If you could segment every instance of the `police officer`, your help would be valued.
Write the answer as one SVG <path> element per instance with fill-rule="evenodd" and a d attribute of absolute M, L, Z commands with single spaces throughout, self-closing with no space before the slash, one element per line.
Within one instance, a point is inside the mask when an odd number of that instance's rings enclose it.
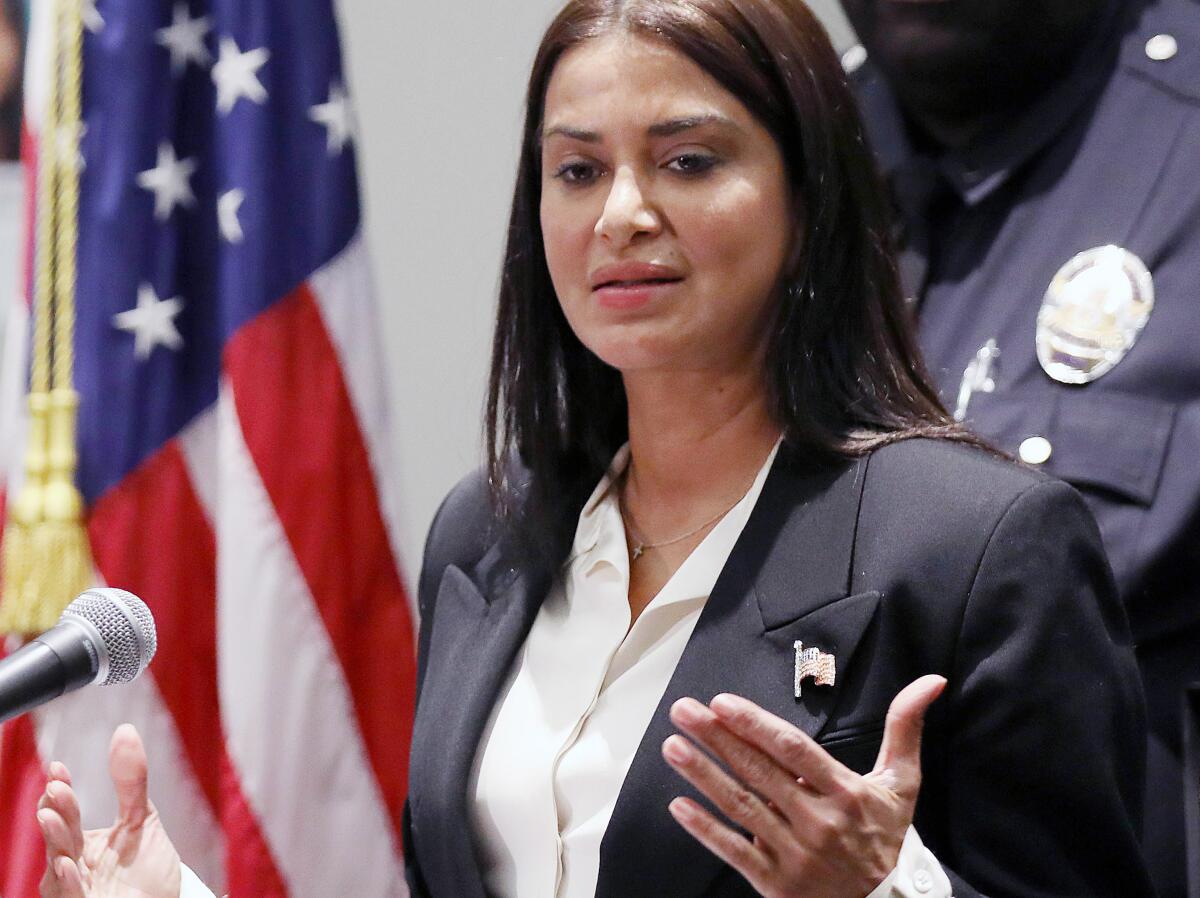
<path fill-rule="evenodd" d="M 948 406 L 999 447 L 1075 485 L 1087 499 L 1098 521 L 1132 625 L 1145 684 L 1150 720 L 1145 826 L 1147 855 L 1163 898 L 1186 895 L 1185 815 L 1194 877 L 1200 872 L 1200 782 L 1184 783 L 1185 733 L 1196 700 L 1188 687 L 1200 682 L 1200 2 L 1180 0 L 841 0 L 862 42 L 843 59 L 856 85 L 874 146 L 893 191 L 899 215 L 902 274 L 917 310 L 924 352 Z"/>

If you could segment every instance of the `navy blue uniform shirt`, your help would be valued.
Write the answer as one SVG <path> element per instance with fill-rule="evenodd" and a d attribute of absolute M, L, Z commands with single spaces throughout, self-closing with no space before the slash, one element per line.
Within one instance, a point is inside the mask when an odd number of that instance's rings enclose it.
<path fill-rule="evenodd" d="M 901 272 L 918 310 L 922 349 L 948 408 L 964 405 L 966 422 L 998 446 L 1079 488 L 1099 524 L 1137 643 L 1150 716 L 1146 821 L 1147 855 L 1164 897 L 1186 895 L 1182 712 L 1186 688 L 1200 681 L 1200 4 L 1192 0 L 1117 3 L 1067 75 L 1018 119 L 962 150 L 936 156 L 919 153 L 882 76 L 868 61 L 852 74 L 869 132 L 900 213 Z M 1155 304 L 1139 336 L 1115 367 L 1088 384 L 1062 384 L 1044 371 L 1035 348 L 1039 311 L 1054 276 L 1079 253 L 1109 245 L 1121 247 L 1142 261 L 1153 279 Z M 975 389 L 963 389 L 965 373 L 984 349 L 971 380 Z M 1200 867 L 1196 831 L 1190 833 L 1192 864 Z M 1187 801 L 1200 803 L 1200 784 L 1189 784 Z"/>

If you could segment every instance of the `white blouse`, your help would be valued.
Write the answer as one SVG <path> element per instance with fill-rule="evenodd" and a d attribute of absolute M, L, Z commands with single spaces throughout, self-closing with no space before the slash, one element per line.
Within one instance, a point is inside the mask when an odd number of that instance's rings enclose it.
<path fill-rule="evenodd" d="M 486 891 L 495 898 L 592 898 L 597 884 L 600 845 L 628 769 L 723 566 L 749 518 L 779 447 L 775 446 L 743 499 L 715 526 L 630 627 L 628 548 L 616 495 L 609 487 L 628 462 L 628 446 L 621 449 L 581 513 L 567 569 L 544 602 L 518 655 L 481 738 L 468 789 L 468 808 Z M 949 898 L 951 886 L 940 866 L 910 827 L 896 870 L 868 898 Z"/>

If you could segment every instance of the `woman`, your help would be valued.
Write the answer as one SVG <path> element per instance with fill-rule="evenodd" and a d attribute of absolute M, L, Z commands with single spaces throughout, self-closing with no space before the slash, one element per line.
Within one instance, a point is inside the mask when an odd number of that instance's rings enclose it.
<path fill-rule="evenodd" d="M 823 31 L 803 5 L 785 0 L 572 0 L 550 27 L 535 60 L 498 317 L 488 415 L 489 471 L 452 491 L 431 528 L 421 580 L 419 695 L 404 832 L 411 890 L 417 896 L 641 896 L 1148 895 L 1136 839 L 1142 708 L 1125 626 L 1092 523 L 1072 490 L 991 456 L 945 415 L 917 359 L 886 236 L 887 218 L 848 89 Z M 120 838 L 149 825 L 154 851 L 127 839 L 89 862 L 123 869 L 146 895 L 176 895 L 179 865 L 144 801 L 144 760 L 133 733 L 114 739 L 114 768 L 125 783 Z M 51 856 L 44 896 L 130 894 L 80 882 L 78 808 L 62 781 L 50 785 L 40 815 Z"/>

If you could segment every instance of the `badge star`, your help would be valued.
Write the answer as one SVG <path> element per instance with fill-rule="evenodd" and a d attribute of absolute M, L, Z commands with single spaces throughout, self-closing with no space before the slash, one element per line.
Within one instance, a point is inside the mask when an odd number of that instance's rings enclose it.
<path fill-rule="evenodd" d="M 205 67 L 211 60 L 211 55 L 203 42 L 210 28 L 208 16 L 191 18 L 187 2 L 177 2 L 174 7 L 172 25 L 156 30 L 156 42 L 167 49 L 170 53 L 172 72 L 177 76 L 185 70 L 190 61 Z"/>
<path fill-rule="evenodd" d="M 135 355 L 140 360 L 146 360 L 159 344 L 177 352 L 183 345 L 183 340 L 175 324 L 175 319 L 183 308 L 183 301 L 177 297 L 160 299 L 150 284 L 143 284 L 138 288 L 137 304 L 134 309 L 116 314 L 112 320 L 114 326 L 120 330 L 135 334 Z"/>
<path fill-rule="evenodd" d="M 270 53 L 265 47 L 242 52 L 231 37 L 223 37 L 220 43 L 219 58 L 212 70 L 212 77 L 218 93 L 217 108 L 220 113 L 228 115 L 239 99 L 243 97 L 261 105 L 269 96 L 257 76 L 257 72 L 270 59 Z"/>
<path fill-rule="evenodd" d="M 311 120 L 327 128 L 327 150 L 331 157 L 341 153 L 351 137 L 354 127 L 354 116 L 348 95 L 341 83 L 335 82 L 330 86 L 328 102 L 310 107 L 309 116 Z"/>
<path fill-rule="evenodd" d="M 98 11 L 96 5 L 97 0 L 83 0 L 82 16 L 82 20 L 85 27 L 90 33 L 96 34 L 103 30 L 105 26 L 105 21 Z"/>
<path fill-rule="evenodd" d="M 245 198 L 245 191 L 235 188 L 220 195 L 218 202 L 218 222 L 221 235 L 228 243 L 237 244 L 243 242 L 243 233 L 238 216 L 240 208 Z"/>
<path fill-rule="evenodd" d="M 156 167 L 138 174 L 137 179 L 138 186 L 155 193 L 155 218 L 160 221 L 167 221 L 177 204 L 190 209 L 195 203 L 195 197 L 191 188 L 189 178 L 195 172 L 197 164 L 193 158 L 178 160 L 173 147 L 168 141 L 159 144 Z"/>

